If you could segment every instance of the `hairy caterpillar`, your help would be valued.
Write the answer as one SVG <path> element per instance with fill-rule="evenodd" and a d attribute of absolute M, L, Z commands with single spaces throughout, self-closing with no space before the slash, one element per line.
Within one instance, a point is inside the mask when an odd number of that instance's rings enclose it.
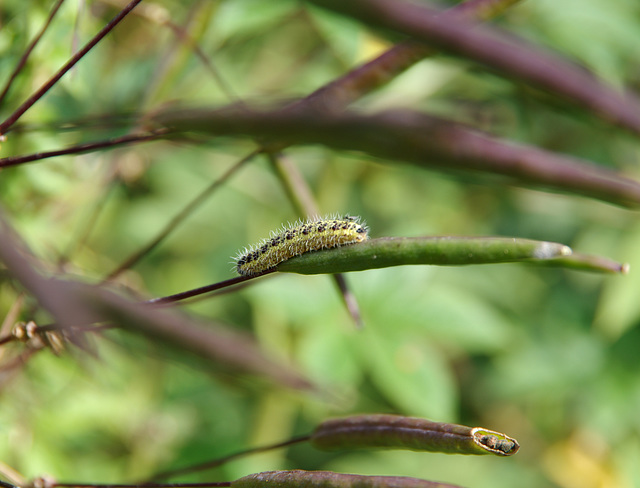
<path fill-rule="evenodd" d="M 239 274 L 245 276 L 253 276 L 268 270 L 291 258 L 308 252 L 362 242 L 368 238 L 368 229 L 358 217 L 345 216 L 332 218 L 313 218 L 303 222 L 297 222 L 279 232 L 273 232 L 269 238 L 263 240 L 259 243 L 244 250 L 235 258 L 236 269 Z"/>

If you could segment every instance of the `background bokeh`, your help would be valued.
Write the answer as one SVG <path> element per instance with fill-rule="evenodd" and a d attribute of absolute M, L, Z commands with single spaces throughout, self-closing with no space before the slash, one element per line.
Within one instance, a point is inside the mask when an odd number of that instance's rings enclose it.
<path fill-rule="evenodd" d="M 366 328 L 357 331 L 329 277 L 285 275 L 185 307 L 191 313 L 253 334 L 267 356 L 290 363 L 322 388 L 322 394 L 292 391 L 265 381 L 207 369 L 189 355 L 114 330 L 95 340 L 94 355 L 73 347 L 61 357 L 41 351 L 17 369 L 0 371 L 0 461 L 29 477 L 48 473 L 63 481 L 122 482 L 305 433 L 327 417 L 366 412 L 388 412 L 491 428 L 516 437 L 523 447 L 516 457 L 506 459 L 403 452 L 320 453 L 304 445 L 238 460 L 217 470 L 183 478 L 203 481 L 228 480 L 263 470 L 294 468 L 421 477 L 477 488 L 501 486 L 583 488 L 640 486 L 640 299 L 640 227 L 636 213 L 583 198 L 505 186 L 489 179 L 444 175 L 352 153 L 337 153 L 321 147 L 296 147 L 284 152 L 309 182 L 322 212 L 362 215 L 374 236 L 503 235 L 563 242 L 580 251 L 600 254 L 631 264 L 630 275 L 605 277 L 573 271 L 511 265 L 444 268 L 414 266 L 359 272 L 346 276 L 361 308 Z M 183 25 L 239 100 L 282 100 L 305 95 L 390 46 L 385 37 L 353 21 L 290 0 L 161 1 L 144 3 L 32 108 L 2 146 L 2 156 L 36 152 L 127 133 L 132 128 L 118 117 L 181 103 L 220 105 L 233 102 L 187 44 L 181 43 L 163 21 Z M 95 283 L 156 234 L 189 200 L 255 147 L 253 141 L 224 139 L 197 143 L 158 142 L 32 163 L 0 171 L 0 201 L 15 226 L 51 271 L 60 270 Z M 470 124 L 497 135 L 618 168 L 637 179 L 640 145 L 632 136 L 475 64 L 438 55 L 420 63 L 355 106 L 368 112 L 405 106 Z M 233 277 L 231 255 L 297 216 L 268 161 L 257 158 L 226 183 L 158 248 L 118 280 L 144 296 L 162 296 Z M 527 0 L 495 21 L 500 27 L 572 59 L 620 89 L 639 89 L 640 3 L 621 0 Z M 55 71 L 118 10 L 110 2 L 66 2 L 0 109 L 3 119 Z M 0 83 L 4 81 L 48 14 L 51 2 L 4 0 L 0 5 Z M 0 284 L 0 313 L 5 316 L 21 289 L 3 274 Z M 49 319 L 27 296 L 21 318 Z M 7 357 L 16 344 L 0 350 Z"/>

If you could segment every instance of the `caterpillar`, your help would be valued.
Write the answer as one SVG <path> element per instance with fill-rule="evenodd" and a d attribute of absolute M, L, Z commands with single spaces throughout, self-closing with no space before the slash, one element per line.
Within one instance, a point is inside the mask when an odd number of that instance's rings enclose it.
<path fill-rule="evenodd" d="M 278 232 L 272 232 L 270 237 L 263 240 L 257 244 L 241 251 L 235 258 L 235 267 L 238 273 L 243 276 L 253 276 L 273 268 L 279 264 L 293 257 L 309 252 L 362 242 L 368 239 L 368 229 L 359 217 L 343 216 L 325 218 L 311 218 L 304 222 L 300 221 Z"/>

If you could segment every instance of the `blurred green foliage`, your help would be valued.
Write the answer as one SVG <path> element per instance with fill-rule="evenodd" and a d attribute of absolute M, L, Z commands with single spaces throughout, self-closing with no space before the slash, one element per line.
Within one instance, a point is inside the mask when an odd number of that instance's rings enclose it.
<path fill-rule="evenodd" d="M 523 487 L 628 487 L 640 485 L 640 353 L 640 228 L 635 213 L 585 199 L 454 178 L 399 165 L 382 165 L 359 154 L 337 154 L 315 146 L 286 150 L 313 189 L 322 212 L 362 215 L 375 237 L 449 234 L 508 235 L 561 242 L 632 264 L 630 276 L 600 277 L 577 272 L 508 265 L 456 268 L 405 267 L 356 273 L 346 276 L 362 310 L 366 329 L 356 331 L 332 282 L 327 277 L 278 276 L 238 292 L 190 304 L 191 312 L 254 334 L 267 355 L 291 362 L 322 387 L 323 394 L 301 394 L 250 379 L 204 372 L 192 358 L 115 331 L 95 340 L 97 357 L 75 349 L 62 357 L 40 352 L 19 369 L 1 374 L 0 460 L 30 477 L 47 472 L 64 481 L 122 482 L 305 433 L 324 418 L 359 412 L 390 412 L 482 426 L 508 433 L 520 440 L 521 452 L 512 459 L 490 459 L 403 452 L 317 453 L 305 445 L 236 461 L 214 472 L 190 476 L 198 480 L 230 480 L 256 471 L 282 468 L 325 469 L 365 474 L 406 475 L 482 488 L 503 484 Z M 54 269 L 63 255 L 65 271 L 96 282 L 158 232 L 188 201 L 254 147 L 250 140 L 194 144 L 159 142 L 72 157 L 61 157 L 1 171 L 0 200 L 33 251 Z M 359 24 L 291 1 L 230 0 L 213 2 L 143 2 L 140 13 L 159 12 L 188 30 L 238 97 L 250 101 L 301 97 L 380 51 L 388 42 Z M 215 105 L 231 101 L 191 50 L 162 25 L 144 16 L 131 16 L 25 115 L 2 147 L 2 156 L 35 152 L 125 133 L 130 127 L 117 123 L 97 128 L 82 119 L 147 111 L 176 101 Z M 383 89 L 356 104 L 367 111 L 407 105 L 471 124 L 500 135 L 622 169 L 638 178 L 638 141 L 578 111 L 545 103 L 547 98 L 466 62 L 442 56 L 423 61 Z M 269 164 L 259 158 L 238 173 L 120 282 L 149 296 L 162 296 L 232 277 L 230 256 L 296 216 Z M 576 60 L 618 87 L 640 87 L 640 75 L 634 57 L 640 48 L 640 5 L 632 1 L 587 0 L 567 2 L 531 0 L 513 8 L 497 22 L 500 26 Z M 76 37 L 81 44 L 117 12 L 108 3 L 65 3 L 1 108 L 2 119 L 72 55 Z M 4 0 L 0 6 L 0 83 L 4 81 L 46 17 L 51 2 Z M 0 286 L 0 309 L 4 316 L 19 293 L 5 280 Z M 72 131 L 65 124 L 81 121 Z"/>

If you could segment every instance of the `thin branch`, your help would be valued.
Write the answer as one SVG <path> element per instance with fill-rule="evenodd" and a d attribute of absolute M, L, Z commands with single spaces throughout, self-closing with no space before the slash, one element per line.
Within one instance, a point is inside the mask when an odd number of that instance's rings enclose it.
<path fill-rule="evenodd" d="M 276 270 L 272 269 L 256 275 L 248 276 L 240 276 L 209 285 L 167 296 L 153 299 L 146 301 L 145 303 L 156 306 L 162 305 L 166 305 L 190 298 L 191 298 L 215 291 L 230 287 L 244 282 L 253 279 L 275 272 Z"/>
<path fill-rule="evenodd" d="M 319 215 L 320 211 L 314 197 L 311 189 L 296 165 L 286 158 L 270 152 L 267 155 L 272 168 L 277 176 L 284 191 L 299 218 L 304 219 L 310 216 Z"/>
<path fill-rule="evenodd" d="M 547 151 L 536 147 L 504 141 L 468 127 L 421 113 L 406 110 L 384 112 L 373 115 L 365 115 L 349 112 L 334 114 L 301 108 L 297 110 L 249 111 L 246 107 L 242 110 L 232 109 L 190 109 L 157 115 L 156 121 L 176 131 L 191 131 L 219 136 L 226 135 L 261 137 L 271 140 L 273 148 L 296 144 L 321 144 L 337 149 L 362 151 L 390 162 L 401 161 L 425 168 L 451 172 L 467 172 L 506 177 L 519 185 L 539 187 L 581 195 L 632 208 L 640 208 L 640 183 L 607 168 L 598 166 L 588 161 Z"/>
<path fill-rule="evenodd" d="M 361 97 L 387 83 L 420 60 L 436 51 L 422 44 L 414 42 L 400 43 L 373 60 L 347 73 L 341 77 L 328 83 L 292 105 L 291 109 L 306 106 L 321 108 L 325 110 L 342 110 L 348 105 Z M 499 14 L 521 0 L 470 0 L 455 6 L 444 13 L 462 16 L 470 20 L 487 20 Z M 113 144 L 108 141 L 93 143 L 93 147 L 81 145 L 61 150 L 41 153 L 30 155 L 0 159 L 0 167 L 15 165 L 55 156 L 102 149 Z"/>
<path fill-rule="evenodd" d="M 160 129 L 149 132 L 140 134 L 132 134 L 105 140 L 81 144 L 66 148 L 57 150 L 12 157 L 0 158 L 0 169 L 58 156 L 84 153 L 104 149 L 109 149 L 124 145 L 155 140 L 163 138 L 168 131 Z"/>
<path fill-rule="evenodd" d="M 34 267 L 35 259 L 26 249 L 23 241 L 0 215 L 0 259 L 6 267 L 54 318 L 56 323 L 65 329 L 95 324 L 116 324 L 121 328 L 136 331 L 151 338 L 157 342 L 167 343 L 172 347 L 179 348 L 201 357 L 210 364 L 221 365 L 236 371 L 267 377 L 290 388 L 312 390 L 314 386 L 294 368 L 276 362 L 266 357 L 251 337 L 212 322 L 202 323 L 184 315 L 130 302 L 105 289 L 66 279 L 42 277 Z"/>
<path fill-rule="evenodd" d="M 117 187 L 121 180 L 113 175 L 109 175 L 104 184 L 100 188 L 102 194 L 100 196 L 96 195 L 96 199 L 92 203 L 92 207 L 89 211 L 73 234 L 66 247 L 57 258 L 57 269 L 62 270 L 66 264 L 70 261 L 72 256 L 80 249 L 85 246 L 90 236 L 99 222 L 100 217 L 107 207 L 106 203 Z"/>
<path fill-rule="evenodd" d="M 243 166 L 262 151 L 259 149 L 250 153 L 232 166 L 221 176 L 213 182 L 185 206 L 179 213 L 175 215 L 155 237 L 142 248 L 138 250 L 107 275 L 102 281 L 105 282 L 113 279 L 123 272 L 124 270 L 129 269 L 166 239 L 173 230 L 186 219 L 188 215 L 208 199 L 211 194 L 239 170 Z"/>
<path fill-rule="evenodd" d="M 197 42 L 185 29 L 167 19 L 164 23 L 180 40 L 193 50 L 194 53 L 207 70 L 212 76 L 225 96 L 231 100 L 239 101 L 239 97 L 235 92 L 231 84 L 226 81 L 211 59 L 209 59 Z"/>
<path fill-rule="evenodd" d="M 141 0 L 133 0 L 123 9 L 97 34 L 77 53 L 51 78 L 8 117 L 5 121 L 0 124 L 0 134 L 5 134 L 16 121 L 44 95 L 83 57 L 109 33 L 113 30 L 117 24 L 121 22 Z"/>
<path fill-rule="evenodd" d="M 171 478 L 178 476 L 215 468 L 224 464 L 230 461 L 250 455 L 264 452 L 279 448 L 286 447 L 299 443 L 308 441 L 311 436 L 307 435 L 297 437 L 278 443 L 249 449 L 231 454 L 223 457 L 182 468 L 161 472 L 152 476 L 148 482 Z"/>
<path fill-rule="evenodd" d="M 48 17 L 43 26 L 21 57 L 16 67 L 10 76 L 0 96 L 0 108 L 14 81 L 26 63 L 30 55 L 48 28 L 59 9 L 64 1 L 65 0 L 58 0 L 50 12 Z"/>
<path fill-rule="evenodd" d="M 378 58 L 317 90 L 289 108 L 294 110 L 301 106 L 316 107 L 320 102 L 325 110 L 329 102 L 333 108 L 343 108 L 349 103 L 380 86 L 394 77 L 419 60 L 432 52 L 419 43 L 403 43 L 388 51 Z M 266 153 L 280 177 L 292 202 L 301 216 L 318 214 L 318 209 L 306 184 L 296 173 L 295 168 L 286 168 L 275 156 L 273 150 Z M 484 20 L 500 13 L 519 0 L 471 0 L 452 8 L 449 12 L 466 18 Z M 220 283 L 157 299 L 153 303 L 171 303 L 207 293 L 234 285 L 242 281 L 237 278 Z M 357 326 L 362 327 L 362 320 L 358 305 L 353 294 L 349 292 L 345 278 L 338 274 L 334 277 L 348 311 Z M 118 272 L 131 266 L 134 258 L 138 259 L 145 254 L 144 248 L 107 277 L 112 279 Z M 196 207 L 192 203 L 180 213 L 181 218 Z M 170 223 L 163 233 L 165 237 L 172 229 Z M 202 201 L 199 195 L 193 203 Z"/>

